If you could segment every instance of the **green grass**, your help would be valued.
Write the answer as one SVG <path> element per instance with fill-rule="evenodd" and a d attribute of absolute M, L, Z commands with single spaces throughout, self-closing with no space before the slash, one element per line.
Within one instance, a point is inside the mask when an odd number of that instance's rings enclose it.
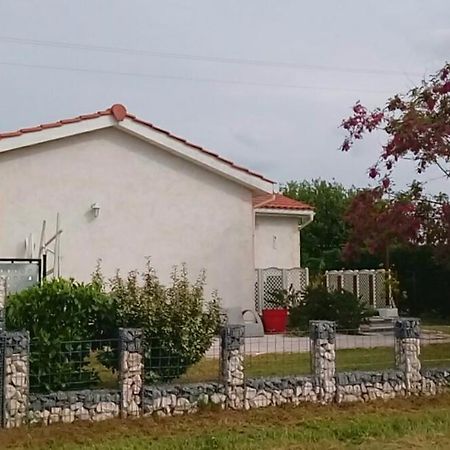
<path fill-rule="evenodd" d="M 269 353 L 260 355 L 245 357 L 246 377 L 254 377 L 301 375 L 310 373 L 310 353 Z M 394 368 L 394 346 L 388 347 L 362 348 L 336 350 L 336 363 L 338 371 L 352 371 L 356 370 L 371 371 Z M 421 359 L 424 367 L 450 367 L 450 343 L 422 345 Z M 193 366 L 181 377 L 180 382 L 198 382 L 217 379 L 219 369 L 217 360 L 205 358 Z"/>
<path fill-rule="evenodd" d="M 310 353 L 268 353 L 254 356 L 247 356 L 245 360 L 246 376 L 252 378 L 276 376 L 305 375 L 310 373 Z M 337 371 L 373 371 L 394 368 L 394 347 L 375 347 L 371 348 L 342 349 L 336 351 L 336 361 Z M 190 367 L 186 373 L 174 382 L 185 383 L 192 383 L 219 380 L 219 363 L 218 359 L 203 358 L 200 362 Z M 421 345 L 421 358 L 423 367 L 450 367 L 450 343 Z M 102 387 L 109 388 L 117 388 L 117 376 L 94 361 L 93 365 L 99 372 Z"/>
<path fill-rule="evenodd" d="M 354 405 L 330 405 L 326 406 L 310 405 L 295 408 L 291 407 L 268 408 L 243 412 L 204 410 L 195 415 L 163 419 L 113 420 L 95 424 L 81 423 L 0 431 L 0 448 L 11 450 L 174 450 L 274 450 L 363 449 L 367 450 L 390 449 L 450 449 L 450 393 L 434 398 L 413 398 Z"/>

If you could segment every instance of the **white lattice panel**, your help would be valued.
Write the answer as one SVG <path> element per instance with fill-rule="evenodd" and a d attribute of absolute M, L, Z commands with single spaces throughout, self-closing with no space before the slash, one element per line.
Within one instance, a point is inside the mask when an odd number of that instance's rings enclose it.
<path fill-rule="evenodd" d="M 267 306 L 267 302 L 272 298 L 271 293 L 280 289 L 287 289 L 292 285 L 295 290 L 304 292 L 309 284 L 309 273 L 307 268 L 298 268 L 284 269 L 271 267 L 273 268 L 256 269 L 255 294 L 255 309 L 259 312 Z"/>
<path fill-rule="evenodd" d="M 386 308 L 388 302 L 388 298 L 386 286 L 386 272 L 383 268 L 378 270 L 352 270 L 326 271 L 326 279 L 327 287 L 329 291 L 337 290 L 341 288 L 357 295 L 367 304 L 377 308 Z"/>

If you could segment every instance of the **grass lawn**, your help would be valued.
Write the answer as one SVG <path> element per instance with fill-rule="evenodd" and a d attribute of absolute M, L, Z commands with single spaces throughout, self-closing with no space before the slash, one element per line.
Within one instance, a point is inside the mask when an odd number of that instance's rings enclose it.
<path fill-rule="evenodd" d="M 162 419 L 146 418 L 126 421 L 114 420 L 94 424 L 84 423 L 23 428 L 15 430 L 0 430 L 0 449 L 31 450 L 179 450 L 268 450 L 363 449 L 367 450 L 390 449 L 450 449 L 450 393 L 437 397 L 398 399 L 387 402 L 380 401 L 367 404 L 337 405 L 324 406 L 310 405 L 295 408 L 291 407 L 268 408 L 243 412 L 203 410 L 194 415 Z"/>
<path fill-rule="evenodd" d="M 247 356 L 245 360 L 246 372 L 247 377 L 281 376 L 296 375 L 306 375 L 310 373 L 310 353 L 268 353 L 254 356 Z M 374 348 L 362 348 L 337 350 L 336 354 L 337 370 L 342 372 L 356 370 L 367 371 L 394 368 L 394 347 L 376 347 Z M 187 372 L 175 382 L 190 383 L 219 380 L 219 363 L 218 359 L 203 358 L 200 362 L 189 368 Z M 450 343 L 421 345 L 421 358 L 423 367 L 450 367 Z M 117 388 L 117 376 L 96 362 L 91 365 L 97 369 L 102 381 L 101 386 L 107 388 Z"/>
<path fill-rule="evenodd" d="M 245 360 L 246 377 L 280 376 L 310 374 L 310 353 L 269 353 L 255 356 L 247 356 Z M 376 347 L 372 348 L 342 349 L 336 352 L 337 371 L 344 371 L 363 370 L 361 371 L 381 370 L 394 367 L 394 347 Z M 421 349 L 421 358 L 424 367 L 450 367 L 450 343 L 423 345 Z M 218 379 L 219 367 L 218 360 L 205 358 L 193 366 L 181 377 L 180 382 L 198 382 L 206 380 L 214 380 Z"/>

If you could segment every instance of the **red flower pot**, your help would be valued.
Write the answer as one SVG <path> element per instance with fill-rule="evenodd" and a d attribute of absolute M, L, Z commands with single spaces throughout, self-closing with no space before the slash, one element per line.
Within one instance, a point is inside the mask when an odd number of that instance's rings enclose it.
<path fill-rule="evenodd" d="M 288 309 L 262 309 L 262 320 L 264 327 L 264 331 L 267 333 L 284 333 L 286 330 L 288 319 Z"/>

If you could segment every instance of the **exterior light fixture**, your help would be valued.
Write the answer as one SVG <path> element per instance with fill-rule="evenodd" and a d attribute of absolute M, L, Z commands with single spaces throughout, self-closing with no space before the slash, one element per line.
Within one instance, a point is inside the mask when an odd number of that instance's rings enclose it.
<path fill-rule="evenodd" d="M 98 217 L 100 212 L 100 205 L 97 203 L 93 203 L 91 206 L 91 210 L 93 213 L 94 217 Z"/>

